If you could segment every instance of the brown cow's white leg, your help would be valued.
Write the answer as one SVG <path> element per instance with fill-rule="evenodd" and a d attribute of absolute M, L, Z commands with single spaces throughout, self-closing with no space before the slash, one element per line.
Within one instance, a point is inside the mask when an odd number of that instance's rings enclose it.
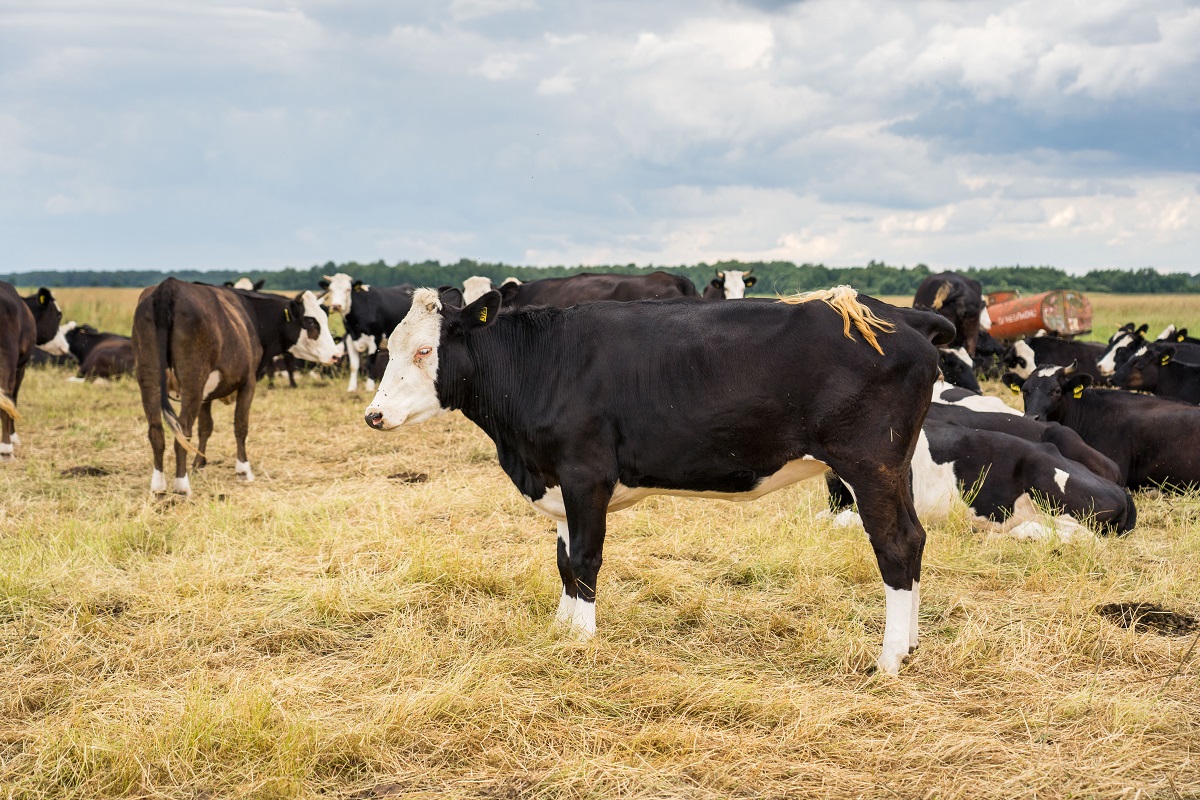
<path fill-rule="evenodd" d="M 234 428 L 237 450 L 237 457 L 235 467 L 235 474 L 240 478 L 248 482 L 254 481 L 254 476 L 251 470 L 246 449 L 246 438 L 248 434 L 250 409 L 255 389 L 255 382 L 252 378 L 238 390 L 234 415 Z"/>

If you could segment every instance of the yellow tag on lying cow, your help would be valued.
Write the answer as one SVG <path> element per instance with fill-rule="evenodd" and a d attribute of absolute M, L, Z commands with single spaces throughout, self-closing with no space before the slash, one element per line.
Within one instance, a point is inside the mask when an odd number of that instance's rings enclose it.
<path fill-rule="evenodd" d="M 1013 394 L 1020 394 L 1020 388 L 1018 385 L 1014 384 L 1010 384 L 1010 388 Z"/>
<path fill-rule="evenodd" d="M 1077 399 L 1081 398 L 1084 388 L 1082 385 L 1079 385 L 1074 388 L 1073 393 L 1074 398 Z"/>
<path fill-rule="evenodd" d="M 487 322 L 488 311 L 486 306 L 482 308 L 481 307 L 478 317 L 479 322 Z"/>
<path fill-rule="evenodd" d="M 1180 334 L 1181 335 L 1177 335 L 1177 340 L 1178 342 L 1182 342 L 1184 341 L 1186 337 L 1184 335 Z"/>
<path fill-rule="evenodd" d="M 1160 362 L 1161 365 L 1167 365 L 1170 361 L 1170 355 L 1162 355 Z"/>

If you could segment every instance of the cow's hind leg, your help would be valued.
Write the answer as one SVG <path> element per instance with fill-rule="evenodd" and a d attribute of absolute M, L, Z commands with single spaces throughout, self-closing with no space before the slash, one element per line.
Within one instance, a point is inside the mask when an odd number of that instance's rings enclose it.
<path fill-rule="evenodd" d="M 847 474 L 847 470 L 839 470 L 854 492 L 865 528 L 876 556 L 885 590 L 886 610 L 883 649 L 876 666 L 883 672 L 896 675 L 903 661 L 917 646 L 921 563 L 925 538 L 925 532 L 916 515 L 908 487 L 907 469 L 874 464 Z"/>
<path fill-rule="evenodd" d="M 239 389 L 237 395 L 234 416 L 234 430 L 237 452 L 237 460 L 235 468 L 237 477 L 247 482 L 251 482 L 255 479 L 249 463 L 246 447 L 246 439 L 248 434 L 250 409 L 256 385 L 252 379 L 246 381 Z"/>
<path fill-rule="evenodd" d="M 571 622 L 577 596 L 574 574 L 571 569 L 570 560 L 570 535 L 568 523 L 561 520 L 558 524 L 558 532 L 556 543 L 558 569 L 562 583 L 562 593 L 555 618 L 556 622 L 567 624 Z"/>
<path fill-rule="evenodd" d="M 202 396 L 188 388 L 181 388 L 180 412 L 178 418 L 181 433 L 184 439 L 190 441 L 192 434 L 193 421 L 199 416 L 203 403 Z M 176 463 L 176 470 L 173 488 L 174 493 L 190 497 L 191 491 L 187 460 L 188 450 L 177 438 L 174 443 L 174 448 Z"/>
<path fill-rule="evenodd" d="M 197 447 L 199 452 L 195 457 L 193 463 L 193 470 L 199 469 L 206 466 L 206 446 L 213 429 L 213 420 L 211 411 L 212 401 L 204 401 L 200 408 L 198 420 L 198 442 Z"/>

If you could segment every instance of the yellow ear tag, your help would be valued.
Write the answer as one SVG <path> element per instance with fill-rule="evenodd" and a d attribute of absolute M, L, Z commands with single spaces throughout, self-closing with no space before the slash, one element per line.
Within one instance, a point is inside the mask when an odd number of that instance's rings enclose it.
<path fill-rule="evenodd" d="M 1011 383 L 1010 388 L 1013 394 L 1018 394 L 1020 393 L 1020 389 L 1016 384 L 1012 384 Z"/>
<path fill-rule="evenodd" d="M 284 308 L 285 314 L 285 321 L 290 322 L 291 320 L 290 309 Z"/>
<path fill-rule="evenodd" d="M 1077 385 L 1073 391 L 1073 395 L 1075 399 L 1080 399 L 1085 388 L 1081 385 Z"/>
<path fill-rule="evenodd" d="M 39 303 L 43 305 L 47 304 L 46 303 L 46 299 L 45 295 L 40 295 L 39 298 Z"/>
<path fill-rule="evenodd" d="M 1177 341 L 1179 342 L 1183 342 L 1185 340 L 1185 336 L 1183 335 L 1178 335 L 1177 337 Z"/>
<path fill-rule="evenodd" d="M 479 322 L 487 322 L 488 312 L 487 308 L 485 305 L 480 311 L 478 317 Z"/>
<path fill-rule="evenodd" d="M 1160 362 L 1161 365 L 1167 365 L 1170 361 L 1170 355 L 1162 355 Z"/>

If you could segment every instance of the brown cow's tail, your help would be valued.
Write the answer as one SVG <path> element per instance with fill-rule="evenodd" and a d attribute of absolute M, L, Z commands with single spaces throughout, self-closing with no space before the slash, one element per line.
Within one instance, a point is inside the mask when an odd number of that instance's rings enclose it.
<path fill-rule="evenodd" d="M 850 286 L 840 285 L 830 289 L 813 291 L 779 298 L 782 303 L 799 304 L 817 300 L 822 301 L 839 313 L 843 320 L 845 337 L 852 339 L 851 332 L 852 324 L 869 345 L 882 355 L 883 351 L 878 342 L 876 332 L 889 333 L 895 331 L 895 325 L 878 317 L 857 299 L 858 292 Z"/>
<path fill-rule="evenodd" d="M 160 393 L 160 401 L 162 414 L 176 441 L 187 451 L 195 455 L 199 455 L 199 450 L 190 442 L 170 402 L 167 376 L 170 336 L 174 321 L 173 304 L 173 297 L 160 286 L 153 299 L 153 308 L 158 350 Z"/>
<path fill-rule="evenodd" d="M 8 414 L 13 420 L 18 422 L 22 419 L 13 400 L 7 394 L 0 390 L 0 410 Z"/>

